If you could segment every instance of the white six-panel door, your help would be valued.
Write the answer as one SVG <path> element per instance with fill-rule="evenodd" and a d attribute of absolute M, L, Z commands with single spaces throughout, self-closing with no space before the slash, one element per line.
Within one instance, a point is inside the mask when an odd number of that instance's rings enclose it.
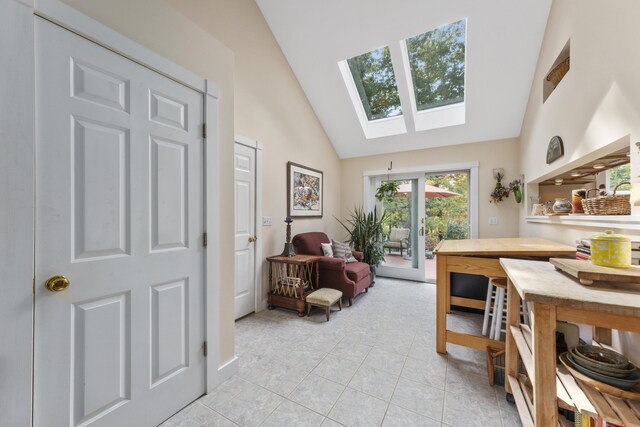
<path fill-rule="evenodd" d="M 256 167 L 256 150 L 239 143 L 235 143 L 234 165 L 235 175 L 234 193 L 235 203 L 235 318 L 237 319 L 255 311 L 255 233 Z"/>
<path fill-rule="evenodd" d="M 204 249 L 202 245 L 203 217 L 203 151 L 201 133 L 203 102 L 202 95 L 49 22 L 36 17 L 36 217 L 34 419 L 35 426 L 149 426 L 157 424 L 205 392 L 203 296 Z M 49 277 L 64 274 L 71 284 L 62 292 L 51 292 L 44 287 Z"/>

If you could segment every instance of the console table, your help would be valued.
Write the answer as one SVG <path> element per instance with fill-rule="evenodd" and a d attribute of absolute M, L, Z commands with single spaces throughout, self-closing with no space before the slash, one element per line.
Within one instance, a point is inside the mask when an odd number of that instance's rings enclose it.
<path fill-rule="evenodd" d="M 269 282 L 270 290 L 268 294 L 268 309 L 272 309 L 275 307 L 282 307 L 297 310 L 298 316 L 303 317 L 305 310 L 305 301 L 306 295 L 313 291 L 314 283 L 318 284 L 319 278 L 319 269 L 317 264 L 321 257 L 310 255 L 296 255 L 291 257 L 281 256 L 272 256 L 267 258 L 269 265 Z M 315 282 L 312 278 L 315 269 Z"/>
<path fill-rule="evenodd" d="M 632 291 L 614 290 L 581 285 L 576 279 L 556 270 L 552 264 L 545 262 L 510 259 L 501 259 L 500 263 L 508 276 L 507 309 L 506 375 L 505 387 L 508 393 L 512 393 L 524 426 L 554 426 L 567 424 L 564 419 L 558 417 L 558 406 L 591 416 L 599 417 L 619 425 L 640 425 L 640 402 L 623 399 L 604 394 L 574 378 L 562 365 L 556 365 L 556 342 L 555 333 L 557 320 L 592 325 L 598 328 L 640 332 L 640 293 Z M 520 306 L 522 299 L 532 305 L 532 329 L 520 324 Z M 518 366 L 519 357 L 528 375 L 519 374 Z"/>
<path fill-rule="evenodd" d="M 436 350 L 440 353 L 446 353 L 446 342 L 474 348 L 485 352 L 487 347 L 502 350 L 505 346 L 504 342 L 494 340 L 484 337 L 447 330 L 446 323 L 446 317 L 452 304 L 460 306 L 484 310 L 485 302 L 461 297 L 451 297 L 450 292 L 450 273 L 455 272 L 505 278 L 506 274 L 499 262 L 499 258 L 528 258 L 547 259 L 551 257 L 575 256 L 576 249 L 574 247 L 539 238 L 506 238 L 498 239 L 442 240 L 434 251 L 436 258 L 436 272 L 437 276 L 436 285 Z"/>

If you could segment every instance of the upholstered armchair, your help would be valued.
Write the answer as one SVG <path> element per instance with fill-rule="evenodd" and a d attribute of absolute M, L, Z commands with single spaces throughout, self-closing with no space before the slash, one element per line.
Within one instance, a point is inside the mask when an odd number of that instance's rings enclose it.
<path fill-rule="evenodd" d="M 391 249 L 399 249 L 401 257 L 403 255 L 403 251 L 409 249 L 409 241 L 410 229 L 406 228 L 391 228 L 388 240 L 384 244 L 385 248 L 389 249 L 389 254 L 391 251 Z"/>
<path fill-rule="evenodd" d="M 353 251 L 353 255 L 359 262 L 346 263 L 343 259 L 324 256 L 320 243 L 331 243 L 331 241 L 325 233 L 319 232 L 298 233 L 292 240 L 298 254 L 313 255 L 317 255 L 322 257 L 318 264 L 319 268 L 319 283 L 314 286 L 321 288 L 332 288 L 342 291 L 344 297 L 348 298 L 349 306 L 351 306 L 355 297 L 364 291 L 368 293 L 368 288 L 373 285 L 369 265 L 363 262 L 363 256 L 362 252 Z"/>

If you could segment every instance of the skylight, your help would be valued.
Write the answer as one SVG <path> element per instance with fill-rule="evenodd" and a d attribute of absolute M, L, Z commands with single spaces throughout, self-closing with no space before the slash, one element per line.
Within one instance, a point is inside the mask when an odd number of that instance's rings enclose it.
<path fill-rule="evenodd" d="M 393 69 L 389 48 L 386 46 L 367 53 L 348 59 L 347 62 L 361 102 L 368 120 L 373 121 L 402 115 L 402 111 L 395 76 Z"/>
<path fill-rule="evenodd" d="M 420 34 L 405 40 L 415 100 L 415 107 L 417 112 L 464 102 L 465 74 L 466 19 L 452 23 L 444 25 L 434 30 Z"/>

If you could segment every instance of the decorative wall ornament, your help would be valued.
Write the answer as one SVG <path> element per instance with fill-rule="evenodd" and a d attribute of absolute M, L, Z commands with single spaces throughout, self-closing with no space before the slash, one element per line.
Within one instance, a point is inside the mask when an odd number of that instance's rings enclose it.
<path fill-rule="evenodd" d="M 556 160 L 564 155 L 564 150 L 563 143 L 562 139 L 558 136 L 553 136 L 548 145 L 547 153 L 546 158 L 546 163 L 549 164 Z"/>

